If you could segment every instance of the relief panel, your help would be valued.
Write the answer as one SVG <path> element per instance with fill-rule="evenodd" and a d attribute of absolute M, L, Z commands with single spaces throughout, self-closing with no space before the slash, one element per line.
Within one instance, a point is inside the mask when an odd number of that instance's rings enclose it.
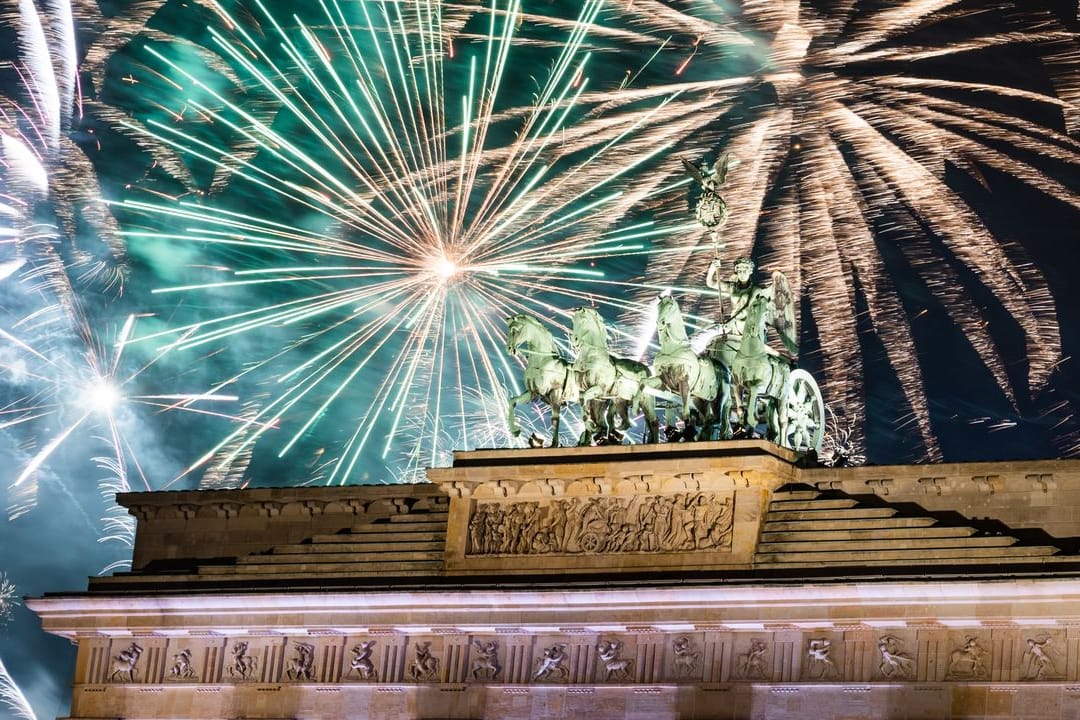
<path fill-rule="evenodd" d="M 553 499 L 504 503 L 479 501 L 474 505 L 468 524 L 467 554 L 471 556 L 608 554 L 615 553 L 671 553 L 704 550 L 730 550 L 732 529 L 732 496 L 698 492 L 645 496 L 576 496 Z"/>

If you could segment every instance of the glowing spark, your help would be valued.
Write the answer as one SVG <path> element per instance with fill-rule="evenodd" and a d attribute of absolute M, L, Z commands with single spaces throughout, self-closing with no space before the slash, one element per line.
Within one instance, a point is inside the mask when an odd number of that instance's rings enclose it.
<path fill-rule="evenodd" d="M 672 162 L 639 182 L 656 188 L 682 173 L 674 156 L 700 157 L 719 150 L 731 151 L 743 161 L 723 192 L 731 217 L 724 231 L 725 261 L 757 252 L 760 265 L 785 272 L 812 318 L 820 345 L 813 360 L 821 365 L 826 398 L 843 418 L 864 417 L 867 370 L 859 336 L 872 326 L 902 387 L 918 437 L 910 440 L 931 458 L 939 454 L 919 358 L 923 352 L 905 294 L 895 278 L 902 265 L 933 293 L 985 364 L 1010 402 L 1022 390 L 1036 392 L 1045 384 L 1062 351 L 1057 315 L 1044 278 L 1020 250 L 995 237 L 945 168 L 983 183 L 982 169 L 991 168 L 1065 204 L 1080 208 L 1076 186 L 1051 175 L 1055 164 L 1074 174 L 1080 167 L 1080 147 L 1069 134 L 1076 126 L 1075 97 L 1080 54 L 1051 50 L 1076 38 L 1050 14 L 1020 2 L 996 2 L 976 16 L 954 14 L 951 0 L 931 0 L 860 8 L 854 20 L 851 3 L 737 2 L 734 6 L 621 0 L 610 32 L 624 44 L 651 49 L 673 37 L 696 37 L 694 43 L 668 46 L 682 76 L 674 83 L 666 72 L 642 73 L 633 86 L 581 98 L 599 110 L 618 109 L 626 120 L 643 116 L 637 104 L 681 90 L 641 134 L 649 144 L 672 143 Z M 955 79 L 950 62 L 961 68 L 1001 45 L 1042 62 L 1052 89 L 1020 88 L 1004 77 L 971 82 Z M 1009 313 L 1027 340 L 1028 378 L 1015 386 L 988 321 L 967 289 L 972 281 Z M 697 250 L 709 242 L 701 233 L 685 239 L 681 253 L 653 253 L 649 274 L 658 285 L 700 285 L 710 258 Z M 980 22 L 988 13 L 1008 19 L 1009 32 L 988 34 Z M 610 115 L 582 129 L 601 135 L 612 122 Z M 683 213 L 682 196 L 669 192 L 665 206 Z M 1018 102 L 1036 108 L 1032 120 L 1017 114 Z"/>
<path fill-rule="evenodd" d="M 326 482 L 345 482 L 376 436 L 386 458 L 406 434 L 410 462 L 418 467 L 445 459 L 449 448 L 475 446 L 472 421 L 466 421 L 466 390 L 514 384 L 516 373 L 504 351 L 502 318 L 519 311 L 554 318 L 599 293 L 613 295 L 600 302 L 622 309 L 625 284 L 594 268 L 599 260 L 643 257 L 674 228 L 619 228 L 619 219 L 651 194 L 632 186 L 633 173 L 661 162 L 667 144 L 627 153 L 627 144 L 664 111 L 668 97 L 642 103 L 643 115 L 592 138 L 583 136 L 580 99 L 589 87 L 589 53 L 583 49 L 602 7 L 596 0 L 585 1 L 554 57 L 535 58 L 535 66 L 548 68 L 529 104 L 519 104 L 529 93 L 515 84 L 511 53 L 528 21 L 516 0 L 494 0 L 467 43 L 438 28 L 454 23 L 438 1 L 350 3 L 328 2 L 287 22 L 262 6 L 254 19 L 276 37 L 261 41 L 223 4 L 212 7 L 227 25 L 210 29 L 216 48 L 244 73 L 245 94 L 253 87 L 276 103 L 275 122 L 266 123 L 198 73 L 150 47 L 150 65 L 185 88 L 185 96 L 162 98 L 164 107 L 185 106 L 199 114 L 183 125 L 211 124 L 239 136 L 256 152 L 241 154 L 194 129 L 147 119 L 151 139 L 196 162 L 215 167 L 231 188 L 260 199 L 259 212 L 247 213 L 218 202 L 145 202 L 129 197 L 122 204 L 131 220 L 123 235 L 152 259 L 155 247 L 183 245 L 209 254 L 209 260 L 189 263 L 190 275 L 154 290 L 156 297 L 207 294 L 232 298 L 229 311 L 190 314 L 181 304 L 174 327 L 132 339 L 178 353 L 237 340 L 258 347 L 230 382 L 273 383 L 275 395 L 201 460 L 231 461 L 260 442 L 278 442 L 279 456 L 302 446 L 331 412 L 349 412 L 340 455 L 329 467 Z M 275 441 L 266 434 L 273 428 L 288 429 L 287 436 Z M 489 422 L 505 422 L 504 410 L 493 410 Z M 301 134 L 281 132 L 289 122 L 304 130 Z"/>

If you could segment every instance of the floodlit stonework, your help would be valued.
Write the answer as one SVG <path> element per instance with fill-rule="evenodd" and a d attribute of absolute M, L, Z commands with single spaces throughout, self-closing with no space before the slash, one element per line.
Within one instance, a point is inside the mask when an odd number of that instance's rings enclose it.
<path fill-rule="evenodd" d="M 1080 460 L 846 468 L 798 468 L 793 454 L 759 441 L 617 447 L 459 452 L 452 468 L 431 470 L 424 485 L 129 494 L 120 499 L 139 520 L 132 572 L 91 580 L 88 591 L 28 600 L 48 631 L 78 642 L 71 718 L 804 718 L 1077 718 L 1080 710 Z"/>

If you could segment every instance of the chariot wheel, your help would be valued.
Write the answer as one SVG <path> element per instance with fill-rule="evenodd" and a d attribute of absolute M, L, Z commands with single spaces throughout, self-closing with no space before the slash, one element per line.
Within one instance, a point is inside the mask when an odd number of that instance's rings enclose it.
<path fill-rule="evenodd" d="M 817 453 L 821 452 L 825 426 L 825 407 L 818 385 L 811 374 L 801 369 L 793 369 L 789 375 L 780 398 L 779 419 L 779 445 L 797 452 L 813 450 Z"/>
<path fill-rule="evenodd" d="M 603 542 L 599 534 L 593 531 L 589 531 L 582 534 L 579 543 L 582 550 L 587 553 L 596 553 L 600 552 Z"/>

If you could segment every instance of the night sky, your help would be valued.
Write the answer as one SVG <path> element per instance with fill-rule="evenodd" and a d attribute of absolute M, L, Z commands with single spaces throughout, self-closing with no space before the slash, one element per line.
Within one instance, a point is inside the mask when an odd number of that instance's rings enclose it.
<path fill-rule="evenodd" d="M 616 346 L 628 352 L 651 298 L 667 287 L 707 325 L 715 310 L 702 282 L 713 248 L 688 209 L 694 199 L 678 159 L 700 161 L 728 150 L 740 159 L 723 191 L 733 212 L 724 260 L 751 253 L 765 272 L 783 268 L 799 291 L 801 364 L 811 370 L 872 464 L 1073 457 L 1080 447 L 1080 368 L 1080 251 L 1080 41 L 1076 2 L 941 2 L 942 9 L 889 25 L 888 2 L 778 1 L 766 13 L 731 2 L 607 3 L 565 69 L 558 60 L 572 38 L 581 2 L 527 2 L 510 41 L 498 93 L 485 111 L 481 93 L 462 106 L 484 63 L 491 16 L 468 1 L 445 10 L 441 32 L 410 27 L 404 40 L 371 19 L 381 30 L 343 42 L 317 10 L 270 2 L 295 50 L 282 43 L 270 19 L 244 3 L 224 5 L 235 25 L 201 3 L 109 3 L 74 19 L 74 36 L 39 3 L 40 38 L 27 3 L 0 0 L 0 128 L 6 136 L 0 168 L 1 239 L 0 334 L 0 501 L 16 517 L 0 522 L 0 570 L 23 596 L 85 589 L 85 578 L 129 556 L 111 499 L 121 469 L 131 490 L 411 481 L 456 449 L 507 445 L 503 398 L 490 391 L 516 383 L 502 343 L 506 315 L 524 310 L 544 319 L 562 340 L 571 307 L 594 304 L 616 330 Z M 40 631 L 36 618 L 17 603 L 0 631 L 0 657 L 42 719 L 66 714 L 74 647 Z M 396 73 L 441 80 L 393 115 Z M 573 98 L 539 131 L 523 123 L 548 90 Z M 238 399 L 194 404 L 197 414 L 138 397 L 214 392 Z M 939 114 L 940 136 L 899 125 L 910 101 Z M 120 396 L 109 415 L 86 404 L 95 376 L 108 377 Z M 424 44 L 440 62 L 380 63 L 377 52 Z M 904 163 L 924 169 L 943 192 L 923 198 Z M 871 148 L 847 109 L 866 121 L 899 159 Z M 463 164 L 459 150 L 486 118 L 487 134 Z M 913 102 L 894 79 L 931 78 Z M 243 333 L 213 335 L 243 315 L 261 322 Z M 291 12 L 318 37 L 321 50 L 306 49 Z M 434 141 L 419 143 L 409 125 L 423 113 Z M 134 314 L 133 341 L 116 360 L 116 340 Z M 61 435 L 67 438 L 23 478 L 34 457 Z M 184 470 L 210 450 L 217 470 Z M 312 312 L 276 316 L 264 309 L 287 303 Z M 66 42 L 76 49 L 77 73 L 61 60 Z M 857 358 L 859 372 L 839 376 L 842 358 Z M 452 278 L 438 276 L 446 258 L 458 263 Z M 829 312 L 830 301 L 845 309 L 846 324 Z M 1031 344 L 1033 327 L 1050 341 Z M 41 168 L 45 187 L 26 168 Z"/>

